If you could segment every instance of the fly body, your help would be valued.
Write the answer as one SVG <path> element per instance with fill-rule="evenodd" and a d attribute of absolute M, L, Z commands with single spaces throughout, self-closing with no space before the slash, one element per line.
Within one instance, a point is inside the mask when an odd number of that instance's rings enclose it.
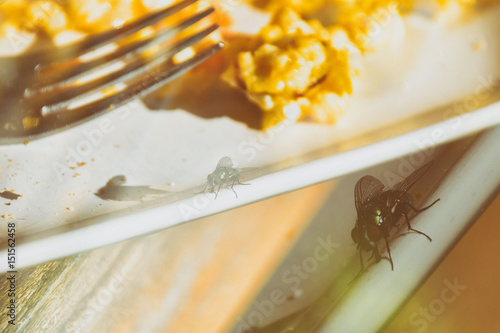
<path fill-rule="evenodd" d="M 234 189 L 234 185 L 238 184 L 243 185 L 248 185 L 241 183 L 241 175 L 239 170 L 233 167 L 233 163 L 230 157 L 224 156 L 218 163 L 215 170 L 207 176 L 207 182 L 203 192 L 207 190 L 211 193 L 215 193 L 215 197 L 216 199 L 219 191 L 222 187 L 230 186 L 237 198 L 238 196 Z"/>
<path fill-rule="evenodd" d="M 392 271 L 394 268 L 389 245 L 389 237 L 394 228 L 399 229 L 404 220 L 409 232 L 411 231 L 418 233 L 426 237 L 431 241 L 430 237 L 424 233 L 413 228 L 410 223 L 410 215 L 413 211 L 414 217 L 432 206 L 440 199 L 435 200 L 431 205 L 418 209 L 414 206 L 414 197 L 408 192 L 413 186 L 429 169 L 433 165 L 433 160 L 414 172 L 402 181 L 394 186 L 388 189 L 376 178 L 371 176 L 364 176 L 357 183 L 355 187 L 355 203 L 357 214 L 357 218 L 355 226 L 351 232 L 351 237 L 356 244 L 360 254 L 361 269 L 355 279 L 364 271 L 364 264 L 362 252 L 367 251 L 372 253 L 370 258 L 375 258 L 376 262 L 385 259 L 390 261 Z M 383 258 L 379 250 L 379 245 L 382 240 L 384 241 L 388 256 Z"/>

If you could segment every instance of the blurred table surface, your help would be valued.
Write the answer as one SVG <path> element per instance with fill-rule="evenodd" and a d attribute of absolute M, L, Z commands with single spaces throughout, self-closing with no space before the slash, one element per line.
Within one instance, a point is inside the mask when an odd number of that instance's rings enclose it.
<path fill-rule="evenodd" d="M 196 221 L 177 226 L 148 236 L 134 239 L 18 271 L 16 297 L 19 305 L 16 326 L 8 325 L 5 314 L 0 321 L 0 332 L 228 332 L 248 306 L 314 215 L 321 208 L 336 182 L 330 181 Z M 385 332 L 417 331 L 418 327 L 408 325 L 408 317 L 417 310 L 422 299 L 428 303 L 442 288 L 443 276 L 451 280 L 457 275 L 470 289 L 435 322 L 429 322 L 424 331 L 441 332 L 455 318 L 469 318 L 468 326 L 454 327 L 454 332 L 489 331 L 496 320 L 496 330 L 500 329 L 497 318 L 491 312 L 500 307 L 499 266 L 500 196 L 498 196 L 460 243 L 444 262 L 395 319 Z M 0 281 L 0 303 L 5 309 L 7 282 L 4 274 Z M 433 330 L 434 325 L 441 330 Z"/>

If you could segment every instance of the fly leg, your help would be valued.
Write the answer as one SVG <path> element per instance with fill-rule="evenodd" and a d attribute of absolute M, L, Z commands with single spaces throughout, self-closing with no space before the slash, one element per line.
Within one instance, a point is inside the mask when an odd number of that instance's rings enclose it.
<path fill-rule="evenodd" d="M 208 181 L 205 185 L 204 189 L 202 191 L 194 193 L 197 194 L 205 193 L 205 192 L 208 186 Z"/>
<path fill-rule="evenodd" d="M 359 252 L 360 254 L 360 260 L 361 268 L 359 272 L 356 275 L 348 284 L 348 286 L 349 286 L 360 277 L 364 270 L 364 263 L 361 249 Z"/>
<path fill-rule="evenodd" d="M 219 184 L 219 188 L 218 186 L 216 193 L 215 191 L 212 192 L 215 192 L 215 196 L 214 201 L 216 199 L 221 188 L 222 184 Z"/>
<path fill-rule="evenodd" d="M 389 257 L 382 257 L 376 248 L 374 249 L 370 258 L 368 259 L 370 260 L 375 257 L 376 262 L 378 262 L 383 259 L 384 259 L 388 260 L 391 264 L 391 270 L 393 270 L 393 263 L 387 238 L 385 238 L 387 247 L 387 252 L 388 250 Z M 360 254 L 360 261 L 361 267 L 359 271 L 356 275 L 348 284 L 348 286 L 349 286 L 361 276 L 365 268 L 361 249 L 359 252 Z"/>
<path fill-rule="evenodd" d="M 391 267 L 392 272 L 394 269 L 392 258 L 389 245 L 388 238 L 386 237 L 384 237 L 389 258 L 385 258 L 384 256 L 384 259 L 388 259 L 390 261 Z"/>
<path fill-rule="evenodd" d="M 235 179 L 233 184 L 244 185 L 252 185 L 249 183 L 242 183 L 239 177 Z"/>
<path fill-rule="evenodd" d="M 237 199 L 238 197 L 238 196 L 234 189 L 234 186 L 237 181 L 238 180 L 233 180 L 232 184 L 231 185 L 231 190 L 235 193 L 236 197 Z"/>
<path fill-rule="evenodd" d="M 388 238 L 389 237 L 385 236 L 384 237 L 386 244 L 387 251 L 389 256 L 387 257 L 385 256 L 381 256 L 379 252 L 377 247 L 374 248 L 372 254 L 372 256 L 368 259 L 370 260 L 373 258 L 375 258 L 376 263 L 380 262 L 383 259 L 388 260 L 391 264 L 391 270 L 393 270 L 393 263 L 392 259 L 388 242 Z"/>
<path fill-rule="evenodd" d="M 420 234 L 424 236 L 430 241 L 432 241 L 432 239 L 426 234 L 411 227 L 409 219 L 406 213 L 404 214 L 406 222 L 409 232 L 410 230 Z M 430 205 L 420 209 L 415 208 L 414 206 L 408 203 L 406 203 L 415 213 L 417 215 L 431 207 L 441 199 L 438 199 L 431 204 Z"/>
<path fill-rule="evenodd" d="M 389 252 L 389 257 L 381 256 L 377 249 L 375 248 L 372 253 L 371 257 L 368 259 L 371 260 L 373 258 L 375 258 L 376 263 L 380 262 L 383 259 L 388 260 L 391 264 L 391 268 L 392 266 L 392 257 L 391 259 L 390 254 Z"/>
<path fill-rule="evenodd" d="M 409 218 L 408 217 L 406 213 L 404 214 L 406 222 L 408 229 L 408 234 L 409 232 L 409 231 L 413 231 L 424 236 L 431 242 L 432 240 L 428 235 L 423 232 L 422 232 L 411 227 Z"/>
<path fill-rule="evenodd" d="M 240 185 L 251 185 L 248 183 L 241 183 L 239 177 L 233 177 L 233 182 L 232 180 L 231 188 L 235 194 L 237 199 L 238 197 L 238 196 L 234 189 L 234 186 L 235 184 Z"/>
<path fill-rule="evenodd" d="M 439 201 L 440 201 L 440 198 L 434 201 L 434 202 L 427 206 L 420 209 L 416 209 L 415 207 L 408 203 L 407 204 L 417 215 L 431 207 Z"/>
<path fill-rule="evenodd" d="M 420 209 L 418 209 L 409 203 L 407 202 L 405 203 L 410 209 L 414 211 L 416 215 L 418 215 L 424 211 L 430 208 L 439 201 L 440 201 L 439 197 L 438 199 L 434 201 L 434 202 L 427 206 Z M 408 219 L 407 220 L 408 222 Z"/>

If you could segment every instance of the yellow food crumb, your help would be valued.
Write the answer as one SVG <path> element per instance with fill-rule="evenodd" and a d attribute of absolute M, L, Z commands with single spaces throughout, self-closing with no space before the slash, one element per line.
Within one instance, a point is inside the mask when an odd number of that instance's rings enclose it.
<path fill-rule="evenodd" d="M 24 129 L 28 129 L 37 127 L 39 125 L 40 119 L 41 118 L 35 117 L 24 117 L 23 120 L 23 125 Z"/>

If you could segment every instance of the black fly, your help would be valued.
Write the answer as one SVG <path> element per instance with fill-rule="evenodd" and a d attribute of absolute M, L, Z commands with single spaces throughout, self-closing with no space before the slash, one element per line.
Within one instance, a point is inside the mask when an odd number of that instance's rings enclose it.
<path fill-rule="evenodd" d="M 357 213 L 357 218 L 355 226 L 352 230 L 351 236 L 360 252 L 361 270 L 352 281 L 357 279 L 364 270 L 364 265 L 362 251 L 371 251 L 372 255 L 370 259 L 374 257 L 377 263 L 382 259 L 388 260 L 391 264 L 391 269 L 394 269 L 389 244 L 389 236 L 393 227 L 399 226 L 400 219 L 404 218 L 409 231 L 413 231 L 426 237 L 432 241 L 428 235 L 411 227 L 408 215 L 412 210 L 417 215 L 431 207 L 441 199 L 438 199 L 428 206 L 418 209 L 413 206 L 414 198 L 408 192 L 419 179 L 429 170 L 433 163 L 433 160 L 415 171 L 404 180 L 389 189 L 384 189 L 384 185 L 376 178 L 371 176 L 364 176 L 357 183 L 355 187 L 355 205 Z M 388 257 L 382 257 L 379 251 L 379 242 L 384 238 Z"/>

